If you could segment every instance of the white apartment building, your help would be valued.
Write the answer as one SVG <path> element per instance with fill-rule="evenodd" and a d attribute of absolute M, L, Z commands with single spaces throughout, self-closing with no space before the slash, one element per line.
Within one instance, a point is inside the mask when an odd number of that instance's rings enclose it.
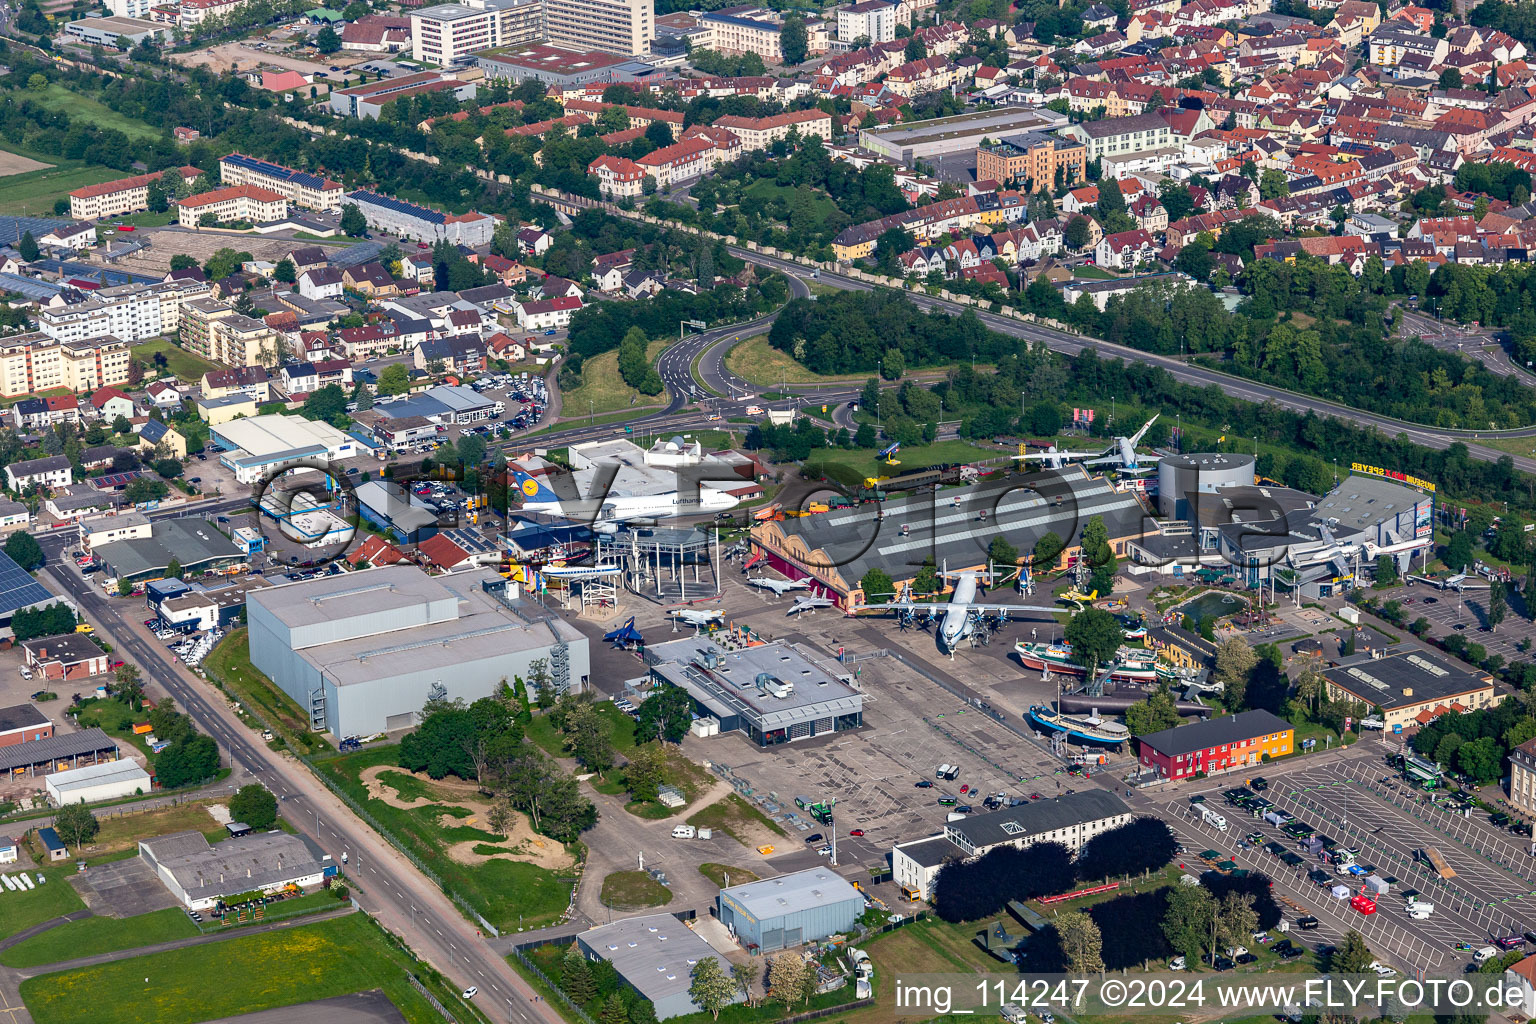
<path fill-rule="evenodd" d="M 288 214 L 288 200 L 282 194 L 260 186 L 244 184 L 230 186 L 180 200 L 177 204 L 179 225 L 183 227 L 197 227 L 206 215 L 212 215 L 218 223 L 241 221 L 260 224 L 285 220 Z"/>
<path fill-rule="evenodd" d="M 245 0 L 179 0 L 179 23 L 184 27 L 196 27 L 210 16 L 227 15 L 244 6 Z"/>
<path fill-rule="evenodd" d="M 131 343 L 177 331 L 182 303 L 211 294 L 211 285 L 205 282 L 169 281 L 146 285 L 132 284 L 99 289 L 81 302 L 67 304 L 60 300 L 52 300 L 37 311 L 38 326 L 43 334 L 60 341 L 86 341 L 110 336 Z"/>
<path fill-rule="evenodd" d="M 311 210 L 328 211 L 339 209 L 343 192 L 342 184 L 317 175 L 235 153 L 222 158 L 220 162 L 220 179 L 225 186 L 256 185 L 284 196 L 291 203 Z"/>
<path fill-rule="evenodd" d="M 786 138 L 793 129 L 802 139 L 813 135 L 830 142 L 832 131 L 832 117 L 820 109 L 809 109 L 760 118 L 750 118 L 730 115 L 717 118 L 712 127 L 725 128 L 740 138 L 743 151 L 749 152 L 768 148 L 776 141 Z"/>
<path fill-rule="evenodd" d="M 746 9 L 734 8 L 727 11 L 708 12 L 700 18 L 700 24 L 710 30 L 710 48 L 720 52 L 730 54 L 756 53 L 766 62 L 780 63 L 783 59 L 780 38 L 782 19 L 774 12 L 765 8 Z"/>
<path fill-rule="evenodd" d="M 837 37 L 839 41 L 850 42 L 862 36 L 867 37 L 870 43 L 888 42 L 894 39 L 897 22 L 898 5 L 887 0 L 864 0 L 851 6 L 837 9 Z"/>
<path fill-rule="evenodd" d="M 62 342 L 39 332 L 33 332 L 0 339 L 0 396 L 9 397 L 58 388 L 79 392 L 124 384 L 127 380 L 130 357 L 128 342 L 112 337 L 97 337 L 89 340 Z"/>
<path fill-rule="evenodd" d="M 262 366 L 275 366 L 284 352 L 284 344 L 277 331 L 260 320 L 232 312 L 211 322 L 209 326 L 208 358 L 235 367 Z"/>
<path fill-rule="evenodd" d="M 463 0 L 459 2 L 442 4 L 411 13 L 412 56 L 415 60 L 445 66 L 462 60 L 474 53 L 497 47 L 536 41 L 542 37 L 544 29 L 543 0 Z"/>
<path fill-rule="evenodd" d="M 107 0 L 107 6 L 112 16 L 142 19 L 151 19 L 151 11 L 154 6 L 153 0 Z"/>
<path fill-rule="evenodd" d="M 655 35 L 654 0 L 544 0 L 546 35 L 552 43 L 617 54 L 635 56 L 648 54 Z"/>

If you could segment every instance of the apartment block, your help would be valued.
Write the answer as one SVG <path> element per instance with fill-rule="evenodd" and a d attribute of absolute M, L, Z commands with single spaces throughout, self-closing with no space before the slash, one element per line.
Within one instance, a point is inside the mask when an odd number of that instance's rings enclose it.
<path fill-rule="evenodd" d="M 1037 132 L 1031 132 L 977 148 L 977 180 L 992 180 L 1004 185 L 1032 183 L 1035 188 L 1053 188 L 1057 186 L 1056 173 L 1061 168 L 1062 178 L 1061 185 L 1072 186 L 1085 179 L 1086 147 L 1080 143 Z"/>
<path fill-rule="evenodd" d="M 127 383 L 130 358 L 129 343 L 114 337 L 99 337 L 83 341 L 60 341 L 38 331 L 0 339 L 0 396 L 9 397 L 58 388 L 80 392 Z"/>
<path fill-rule="evenodd" d="M 195 27 L 202 24 L 207 18 L 215 16 L 225 16 L 234 12 L 244 6 L 245 0 L 179 0 L 179 24 L 184 27 Z"/>
<path fill-rule="evenodd" d="M 1172 138 L 1170 124 L 1157 114 L 1142 114 L 1081 123 L 1062 128 L 1062 135 L 1076 140 L 1086 146 L 1086 159 L 1090 161 L 1108 156 L 1131 154 L 1172 146 Z"/>
<path fill-rule="evenodd" d="M 155 172 L 83 187 L 70 192 L 71 216 L 78 220 L 94 220 L 148 210 L 148 185 L 167 174 L 178 176 L 187 183 L 193 182 L 202 172 L 196 167 L 184 166 L 173 170 Z"/>
<path fill-rule="evenodd" d="M 283 352 L 284 343 L 278 332 L 262 321 L 236 313 L 212 321 L 210 328 L 210 359 L 234 367 L 273 366 L 277 364 Z"/>
<path fill-rule="evenodd" d="M 206 359 L 213 359 L 212 326 L 214 322 L 235 312 L 230 305 L 210 297 L 206 297 L 186 303 L 183 307 L 179 332 L 182 348 Z"/>
<path fill-rule="evenodd" d="M 756 53 L 766 62 L 781 63 L 783 58 L 780 40 L 782 20 L 776 12 L 766 8 L 735 7 L 703 14 L 699 20 L 701 26 L 710 30 L 710 47 L 722 53 L 733 54 Z"/>
<path fill-rule="evenodd" d="M 843 42 L 850 42 L 862 36 L 867 37 L 870 43 L 891 42 L 895 37 L 895 29 L 898 22 L 898 4 L 883 0 L 866 0 L 837 10 L 837 38 Z"/>
<path fill-rule="evenodd" d="M 342 184 L 317 175 L 293 169 L 236 153 L 222 158 L 220 162 L 220 178 L 225 186 L 256 185 L 284 196 L 291 203 L 310 210 L 329 211 L 339 208 L 343 192 Z"/>
<path fill-rule="evenodd" d="M 649 172 L 638 164 L 626 158 L 609 155 L 604 155 L 595 159 L 589 166 L 589 172 L 598 178 L 599 190 L 603 195 L 613 197 L 636 197 L 642 194 L 644 181 Z"/>
<path fill-rule="evenodd" d="M 544 0 L 546 34 L 551 42 L 623 55 L 641 55 L 649 53 L 655 34 L 654 0 Z"/>
<path fill-rule="evenodd" d="M 244 184 L 230 186 L 180 200 L 177 204 L 179 225 L 183 227 L 197 227 L 205 216 L 212 215 L 217 223 L 244 221 L 254 224 L 270 223 L 286 219 L 288 212 L 288 200 L 282 194 L 260 186 Z"/>
<path fill-rule="evenodd" d="M 820 109 L 808 109 L 759 118 L 723 116 L 713 121 L 713 127 L 725 128 L 741 140 L 743 151 L 749 152 L 767 148 L 775 142 L 785 138 L 794 130 L 803 139 L 813 135 L 829 142 L 832 134 L 832 117 Z"/>
<path fill-rule="evenodd" d="M 463 0 L 455 3 L 441 4 L 411 13 L 412 54 L 415 60 L 444 66 L 462 62 L 472 54 L 496 47 L 538 41 L 544 34 L 544 0 Z"/>

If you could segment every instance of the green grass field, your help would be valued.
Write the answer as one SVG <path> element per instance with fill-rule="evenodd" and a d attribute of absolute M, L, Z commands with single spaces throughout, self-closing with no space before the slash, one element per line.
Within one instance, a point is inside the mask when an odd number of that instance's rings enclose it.
<path fill-rule="evenodd" d="M 55 202 L 74 189 L 127 176 L 125 173 L 101 166 L 65 161 L 56 166 L 0 177 L 0 212 L 10 215 L 25 215 L 52 216 Z"/>
<path fill-rule="evenodd" d="M 725 366 L 730 372 L 761 387 L 774 387 L 782 383 L 862 382 L 873 375 L 864 374 L 841 377 L 819 375 L 809 370 L 786 353 L 772 347 L 768 342 L 768 336 L 764 334 L 749 339 L 736 346 L 725 356 Z"/>
<path fill-rule="evenodd" d="M 628 386 L 618 373 L 617 351 L 613 350 L 593 357 L 584 362 L 582 370 L 582 384 L 563 395 L 562 415 L 565 420 L 577 421 L 587 416 L 626 411 L 647 406 L 664 405 L 668 399 L 665 393 L 653 396 L 643 394 Z M 667 345 L 668 340 L 654 340 L 647 347 L 647 358 L 652 364 Z"/>
<path fill-rule="evenodd" d="M 777 199 L 782 199 L 792 206 L 796 196 L 801 193 L 811 197 L 818 220 L 825 220 L 837 212 L 837 207 L 830 197 L 823 193 L 807 186 L 798 187 L 778 185 L 775 181 L 764 178 L 759 178 L 741 192 L 743 197 L 759 198 L 770 203 Z"/>
<path fill-rule="evenodd" d="M 3 895 L 5 911 L 0 916 L 0 938 L 5 938 L 38 924 L 66 914 L 85 909 L 85 904 L 73 888 L 67 884 L 65 871 L 50 870 L 45 873 L 50 881 L 31 890 L 19 893 L 7 891 Z"/>
<path fill-rule="evenodd" d="M 238 938 L 27 979 L 21 986 L 22 997 L 37 1024 L 80 1024 L 102 1020 L 101 999 L 111 998 L 114 1024 L 159 1024 L 166 1021 L 196 1022 L 381 988 L 413 1024 L 442 1020 L 407 983 L 408 959 L 365 915 L 354 914 L 343 918 Z M 439 998 L 462 1012 L 452 994 L 439 992 Z"/>
<path fill-rule="evenodd" d="M 631 870 L 611 873 L 604 879 L 601 890 L 601 899 L 605 906 L 622 910 L 634 910 L 662 906 L 671 901 L 672 895 L 670 890 L 653 879 L 645 871 Z"/>
<path fill-rule="evenodd" d="M 10 967 L 35 967 L 88 956 L 149 945 L 197 935 L 200 930 L 180 908 L 170 908 L 131 918 L 93 917 L 71 922 L 46 931 L 0 953 L 0 963 Z"/>
<path fill-rule="evenodd" d="M 937 464 L 971 462 L 983 457 L 993 457 L 1004 454 L 993 450 L 984 449 L 961 440 L 950 440 L 912 448 L 903 447 L 897 455 L 900 465 L 888 466 L 878 458 L 875 451 L 858 449 L 848 450 L 829 449 L 823 452 L 814 453 L 807 466 L 834 478 L 851 473 L 861 482 L 864 478 L 899 474 L 907 469 Z"/>
<path fill-rule="evenodd" d="M 635 747 L 635 720 L 609 702 L 601 702 L 594 705 L 597 715 L 611 727 L 610 737 L 616 752 L 624 756 Z M 568 756 L 568 752 L 564 749 L 562 736 L 551 726 L 547 715 L 536 713 L 526 729 L 527 738 L 553 756 L 561 757 Z"/>
<path fill-rule="evenodd" d="M 250 663 L 247 630 L 240 629 L 230 633 L 205 660 L 204 667 L 210 679 L 224 686 L 229 694 L 260 715 L 272 728 L 281 732 L 296 749 L 307 750 L 324 744 L 310 731 L 307 717 L 297 705 Z M 256 728 L 256 719 L 250 719 L 251 724 Z"/>
<path fill-rule="evenodd" d="M 68 89 L 58 82 L 53 82 L 40 92 L 27 90 L 22 97 L 54 111 L 65 113 L 72 119 L 88 120 L 102 128 L 119 130 L 131 138 L 153 139 L 160 137 L 161 132 L 144 122 L 128 117 L 113 110 L 91 97 Z"/>
<path fill-rule="evenodd" d="M 144 342 L 131 347 L 131 356 L 142 360 L 152 368 L 150 372 L 154 373 L 154 357 L 156 353 L 163 353 L 167 362 L 168 369 L 180 379 L 186 381 L 198 381 L 207 372 L 220 370 L 220 366 L 177 346 L 164 338 Z"/>
<path fill-rule="evenodd" d="M 444 844 L 479 839 L 489 843 L 498 841 L 492 833 L 464 826 L 445 830 L 439 821 L 445 813 L 467 814 L 461 807 L 435 803 L 407 810 L 370 798 L 360 779 L 361 772 L 370 766 L 398 763 L 398 747 L 390 745 L 318 762 L 316 767 L 335 780 L 400 840 L 430 864 L 439 877 L 499 929 L 536 928 L 554 922 L 565 909 L 569 899 L 569 886 L 559 880 L 555 872 L 531 864 L 498 858 L 471 867 L 443 855 Z"/>

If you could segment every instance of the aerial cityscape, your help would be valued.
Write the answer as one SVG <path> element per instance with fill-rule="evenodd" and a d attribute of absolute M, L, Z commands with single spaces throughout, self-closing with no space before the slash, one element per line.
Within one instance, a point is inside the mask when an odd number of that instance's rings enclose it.
<path fill-rule="evenodd" d="M 0 0 L 0 1024 L 800 1024 L 894 1024 L 976 1016 L 1012 1022 L 1525 1024 L 1536 1010 L 1536 277 L 1536 0 L 851 0 L 829 4 L 652 0 L 352 0 L 338 10 L 286 0 Z"/>

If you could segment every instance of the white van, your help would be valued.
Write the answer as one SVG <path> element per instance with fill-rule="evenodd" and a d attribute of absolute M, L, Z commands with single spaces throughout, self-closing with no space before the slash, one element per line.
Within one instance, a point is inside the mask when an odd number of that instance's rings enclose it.
<path fill-rule="evenodd" d="M 1224 832 L 1228 830 L 1228 824 L 1224 816 L 1205 803 L 1198 807 L 1200 817 L 1209 825 L 1219 831 Z"/>
<path fill-rule="evenodd" d="M 675 839 L 694 839 L 696 836 L 696 830 L 694 826 L 690 825 L 676 825 L 672 831 L 671 836 Z"/>
<path fill-rule="evenodd" d="M 1473 963 L 1476 965 L 1481 965 L 1494 958 L 1500 955 L 1499 950 L 1495 947 L 1490 945 L 1478 949 L 1473 955 Z"/>

